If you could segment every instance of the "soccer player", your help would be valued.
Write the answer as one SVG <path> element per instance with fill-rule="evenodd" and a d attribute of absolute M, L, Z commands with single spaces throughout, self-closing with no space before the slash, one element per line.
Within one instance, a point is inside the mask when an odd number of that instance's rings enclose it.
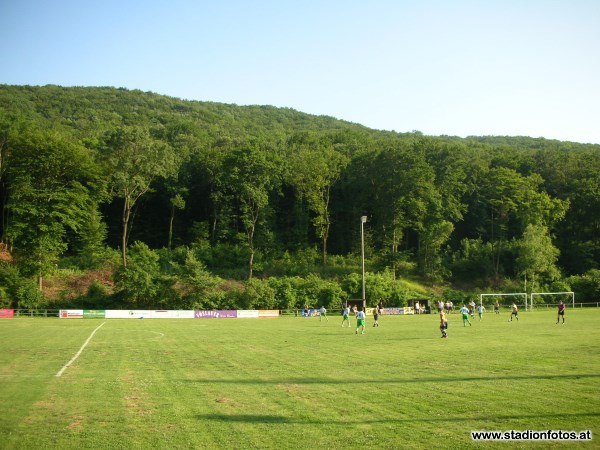
<path fill-rule="evenodd" d="M 499 301 L 497 300 L 494 306 L 494 310 L 495 314 L 499 314 L 500 308 Z"/>
<path fill-rule="evenodd" d="M 349 306 L 346 303 L 346 306 L 343 311 L 343 318 L 342 325 L 340 326 L 344 327 L 344 324 L 346 320 L 348 323 L 348 327 L 351 327 L 349 318 L 350 310 Z"/>
<path fill-rule="evenodd" d="M 440 330 L 442 334 L 441 338 L 448 338 L 447 334 L 448 322 L 445 312 L 442 310 L 439 315 L 440 317 Z"/>
<path fill-rule="evenodd" d="M 472 326 L 471 322 L 469 320 L 469 309 L 467 309 L 466 305 L 463 304 L 463 306 L 459 311 L 462 315 L 463 322 L 463 326 L 467 327 L 466 326 L 467 321 L 471 327 Z"/>
<path fill-rule="evenodd" d="M 472 299 L 471 302 L 469 304 L 469 314 L 470 314 L 473 319 L 474 317 L 474 316 L 476 305 L 474 301 Z"/>
<path fill-rule="evenodd" d="M 562 317 L 562 322 L 564 325 L 564 314 L 566 306 L 563 302 L 562 299 L 559 303 L 558 308 L 557 324 L 559 323 L 560 319 L 561 315 Z"/>
<path fill-rule="evenodd" d="M 485 312 L 485 308 L 481 303 L 477 308 L 479 319 L 481 321 L 483 317 L 483 313 Z"/>
<path fill-rule="evenodd" d="M 326 308 L 323 306 L 322 305 L 319 311 L 320 313 L 320 321 L 322 321 L 322 318 L 325 318 L 328 323 L 328 319 L 326 315 Z"/>
<path fill-rule="evenodd" d="M 358 331 L 361 326 L 362 330 L 361 334 L 365 334 L 365 315 L 364 310 L 363 312 L 360 308 L 356 314 L 357 322 L 356 333 L 354 334 L 358 334 Z"/>
<path fill-rule="evenodd" d="M 511 306 L 511 315 L 509 321 L 512 321 L 514 316 L 518 322 L 519 319 L 518 318 L 518 309 L 517 305 L 513 302 Z"/>
<path fill-rule="evenodd" d="M 373 311 L 374 318 L 374 322 L 373 327 L 377 327 L 379 326 L 378 321 L 378 319 L 380 311 L 379 305 L 377 305 L 375 309 Z"/>

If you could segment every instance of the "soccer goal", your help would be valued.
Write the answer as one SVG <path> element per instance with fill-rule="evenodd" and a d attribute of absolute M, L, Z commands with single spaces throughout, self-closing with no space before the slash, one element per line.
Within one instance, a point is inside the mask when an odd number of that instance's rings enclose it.
<path fill-rule="evenodd" d="M 574 292 L 540 292 L 536 293 L 531 293 L 530 296 L 531 308 L 533 308 L 534 300 L 534 296 L 557 296 L 561 298 L 566 298 L 571 300 L 574 309 L 575 307 L 575 299 Z"/>
<path fill-rule="evenodd" d="M 528 294 L 526 293 L 483 293 L 485 294 L 480 294 L 480 304 L 484 303 L 483 302 L 484 297 L 503 296 L 505 297 L 508 296 L 519 299 L 519 298 L 523 298 L 523 304 L 525 305 L 525 309 L 527 312 L 527 304 Z"/>

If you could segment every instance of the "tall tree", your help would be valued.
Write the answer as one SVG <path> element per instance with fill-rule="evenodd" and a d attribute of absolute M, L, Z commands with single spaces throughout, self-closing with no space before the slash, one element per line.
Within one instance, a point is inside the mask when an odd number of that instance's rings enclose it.
<path fill-rule="evenodd" d="M 255 254 L 256 252 L 255 237 L 259 220 L 269 204 L 269 196 L 280 184 L 279 165 L 274 158 L 274 151 L 267 145 L 257 142 L 249 142 L 244 146 L 236 148 L 229 152 L 224 159 L 222 177 L 220 181 L 221 191 L 226 199 L 234 204 L 239 219 L 243 227 L 249 251 L 248 278 L 252 279 L 253 275 Z"/>
<path fill-rule="evenodd" d="M 526 177 L 511 169 L 500 167 L 490 169 L 481 186 L 485 201 L 489 207 L 489 239 L 493 246 L 493 252 L 495 276 L 499 276 L 501 254 L 506 247 L 510 239 L 520 236 L 527 225 L 532 223 L 544 226 L 551 226 L 563 218 L 568 208 L 569 202 L 551 198 L 547 193 L 539 190 L 543 181 L 539 175 L 535 174 Z"/>
<path fill-rule="evenodd" d="M 171 147 L 165 142 L 154 138 L 149 129 L 142 126 L 123 126 L 106 134 L 103 139 L 99 157 L 103 162 L 110 177 L 110 186 L 112 193 L 123 200 L 121 246 L 123 266 L 127 266 L 127 241 L 132 209 L 138 200 L 150 190 L 153 181 L 159 177 L 167 177 L 177 171 L 177 160 Z"/>
<path fill-rule="evenodd" d="M 400 256 L 400 246 L 402 239 L 410 233 L 419 234 L 425 230 L 427 220 L 436 204 L 438 209 L 441 202 L 440 196 L 434 185 L 435 175 L 432 167 L 427 162 L 422 148 L 399 143 L 391 143 L 388 147 L 373 154 L 373 160 L 364 171 L 364 175 L 367 179 L 363 186 L 368 196 L 364 202 L 369 205 L 373 213 L 373 226 L 379 229 L 379 243 L 382 247 L 395 277 L 397 262 Z"/>
<path fill-rule="evenodd" d="M 37 275 L 41 291 L 43 276 L 50 271 L 60 256 L 68 248 L 67 231 L 71 230 L 77 235 L 88 220 L 90 211 L 94 206 L 95 184 L 98 174 L 89 152 L 85 149 L 70 142 L 58 133 L 30 130 L 26 135 L 21 133 L 12 145 L 12 160 L 8 176 L 11 190 L 7 207 L 12 213 L 8 229 L 8 235 L 12 242 L 17 259 L 24 271 Z"/>
<path fill-rule="evenodd" d="M 339 178 L 342 171 L 349 163 L 349 158 L 336 150 L 329 141 L 310 135 L 301 135 L 291 138 L 289 143 L 292 153 L 289 160 L 289 166 L 288 179 L 307 203 L 308 207 L 314 214 L 313 223 L 317 236 L 321 239 L 323 264 L 327 263 L 327 243 L 331 226 L 330 205 L 332 187 Z"/>
<path fill-rule="evenodd" d="M 8 181 L 6 176 L 10 157 L 11 147 L 10 143 L 12 138 L 11 134 L 14 134 L 13 127 L 15 122 L 14 118 L 10 118 L 5 110 L 0 109 L 0 243 L 5 240 L 5 236 L 7 223 L 7 214 L 6 203 L 8 199 Z"/>

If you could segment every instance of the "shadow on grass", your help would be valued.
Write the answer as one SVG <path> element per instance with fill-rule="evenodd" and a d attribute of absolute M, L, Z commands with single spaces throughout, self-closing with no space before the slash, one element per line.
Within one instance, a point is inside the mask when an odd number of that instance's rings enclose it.
<path fill-rule="evenodd" d="M 529 380 L 573 380 L 589 378 L 600 378 L 600 374 L 577 374 L 545 375 L 514 375 L 467 377 L 437 378 L 435 377 L 424 377 L 409 379 L 365 379 L 353 380 L 343 379 L 343 380 L 316 378 L 274 379 L 203 379 L 193 380 L 195 379 L 183 380 L 188 383 L 209 384 L 255 384 L 259 385 L 264 384 L 273 384 L 277 385 L 282 384 L 308 385 L 313 384 L 342 384 L 346 385 L 351 384 L 398 384 L 421 383 L 445 383 L 468 382 L 484 382 L 508 380 L 508 381 Z"/>
<path fill-rule="evenodd" d="M 283 416 L 263 415 L 236 415 L 214 414 L 201 415 L 195 416 L 199 420 L 204 420 L 227 423 L 283 424 L 318 425 L 324 424 L 331 425 L 386 424 L 416 423 L 439 422 L 465 422 L 488 421 L 524 420 L 531 419 L 562 419 L 573 418 L 596 417 L 600 416 L 600 412 L 582 412 L 580 413 L 570 413 L 518 415 L 479 416 L 471 417 L 415 418 L 381 419 L 357 420 L 332 420 L 329 418 L 321 420 L 301 419 Z"/>

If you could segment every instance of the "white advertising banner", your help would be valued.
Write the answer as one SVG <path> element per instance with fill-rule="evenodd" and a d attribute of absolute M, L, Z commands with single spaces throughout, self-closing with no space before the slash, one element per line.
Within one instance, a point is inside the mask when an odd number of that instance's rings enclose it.
<path fill-rule="evenodd" d="M 276 318 L 280 316 L 280 311 L 278 310 L 259 310 L 259 317 L 262 318 Z"/>
<path fill-rule="evenodd" d="M 258 318 L 259 316 L 259 311 L 257 310 L 238 310 L 237 313 L 237 318 Z"/>
<path fill-rule="evenodd" d="M 195 311 L 193 310 L 174 310 L 169 312 L 171 313 L 170 318 L 180 318 L 191 319 L 195 318 Z"/>
<path fill-rule="evenodd" d="M 106 310 L 105 315 L 106 318 L 133 319 L 144 319 L 167 318 L 194 318 L 194 310 L 187 311 L 185 310 Z"/>
<path fill-rule="evenodd" d="M 143 310 L 105 310 L 105 317 L 108 319 L 123 319 L 144 318 L 150 318 L 153 311 Z"/>

